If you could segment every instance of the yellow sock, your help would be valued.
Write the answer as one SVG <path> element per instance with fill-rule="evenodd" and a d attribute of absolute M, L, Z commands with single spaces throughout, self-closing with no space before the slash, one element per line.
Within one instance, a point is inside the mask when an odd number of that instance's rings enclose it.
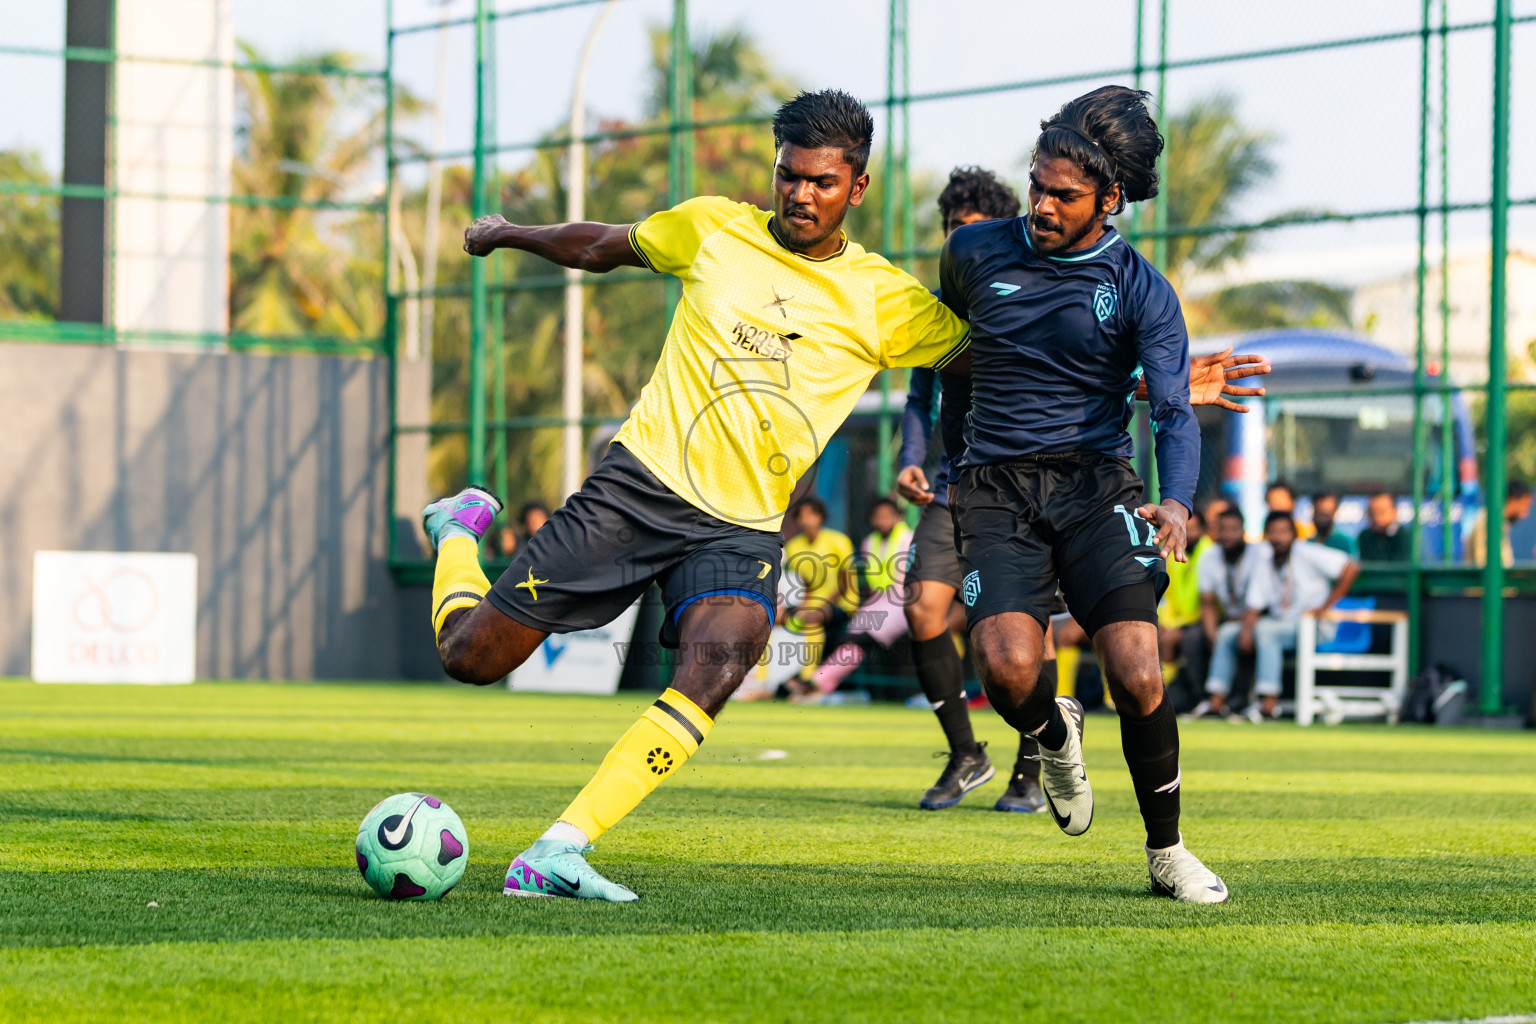
<path fill-rule="evenodd" d="M 559 819 L 581 829 L 592 842 L 620 821 L 697 750 L 712 727 L 712 720 L 688 698 L 670 687 L 611 748 L 599 769 Z"/>
<path fill-rule="evenodd" d="M 1075 646 L 1067 646 L 1057 648 L 1058 682 L 1057 690 L 1058 695 L 1069 696 L 1075 696 L 1075 683 L 1081 655 L 1081 649 Z"/>
<path fill-rule="evenodd" d="M 479 563 L 477 542 L 467 537 L 455 536 L 444 540 L 438 552 L 435 569 L 432 600 L 432 621 L 435 635 L 439 635 L 449 613 L 460 608 L 472 607 L 481 601 L 491 587 Z"/>

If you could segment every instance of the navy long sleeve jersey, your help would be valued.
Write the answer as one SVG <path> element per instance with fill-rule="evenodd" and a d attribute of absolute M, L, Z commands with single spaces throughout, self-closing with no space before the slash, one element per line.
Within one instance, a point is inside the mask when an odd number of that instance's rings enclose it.
<path fill-rule="evenodd" d="M 964 450 L 956 459 L 958 467 L 995 463 L 1030 453 L 1093 451 L 1127 457 L 1135 451 L 1128 429 L 1138 376 L 1147 382 L 1162 495 L 1192 508 L 1199 470 L 1199 428 L 1189 400 L 1188 337 L 1177 295 L 1169 282 L 1111 227 L 1094 247 L 1057 258 L 1034 252 L 1023 217 L 983 222 L 959 228 L 948 238 L 941 262 L 942 301 L 971 324 L 971 380 L 944 373 L 943 424 L 952 457 L 951 427 L 963 412 Z"/>
<path fill-rule="evenodd" d="M 909 388 L 901 422 L 902 438 L 899 461 L 902 468 L 912 465 L 922 466 L 926 461 L 932 432 L 936 422 L 935 411 L 939 402 L 940 384 L 937 371 L 923 366 L 909 370 Z M 950 471 L 947 436 L 937 470 L 930 479 L 935 504 L 947 507 L 947 483 Z"/>

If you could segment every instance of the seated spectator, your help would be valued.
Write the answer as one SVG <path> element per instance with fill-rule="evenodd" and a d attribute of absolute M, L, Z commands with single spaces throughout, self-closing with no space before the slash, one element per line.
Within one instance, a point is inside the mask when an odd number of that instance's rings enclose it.
<path fill-rule="evenodd" d="M 520 545 L 525 545 L 528 541 L 547 521 L 550 515 L 549 507 L 541 501 L 536 500 L 525 503 L 520 509 L 518 515 L 518 530 L 509 523 L 503 526 L 499 534 L 501 555 L 511 557 Z"/>
<path fill-rule="evenodd" d="M 1185 632 L 1190 643 L 1185 646 L 1186 664 L 1193 678 L 1204 681 L 1210 652 L 1215 648 L 1225 630 L 1234 638 L 1239 630 L 1251 577 L 1257 561 L 1267 556 L 1267 547 L 1262 544 L 1251 544 L 1246 541 L 1243 515 L 1237 507 L 1228 504 L 1215 519 L 1213 525 L 1214 545 L 1201 554 L 1197 567 L 1197 583 L 1200 601 L 1201 630 Z M 1228 687 L 1218 692 L 1207 691 L 1208 696 L 1193 708 L 1191 717 L 1226 713 L 1230 681 L 1228 677 Z"/>
<path fill-rule="evenodd" d="M 1358 536 L 1358 557 L 1363 562 L 1405 562 L 1411 559 L 1411 535 L 1399 522 L 1395 498 L 1390 492 L 1383 491 L 1372 495 L 1368 504 L 1368 525 Z"/>
<path fill-rule="evenodd" d="M 1514 563 L 1514 553 L 1511 538 L 1511 528 L 1530 514 L 1533 500 L 1531 488 L 1522 480 L 1512 479 L 1507 482 L 1503 512 L 1505 523 L 1501 545 L 1503 564 L 1508 567 Z M 1474 564 L 1480 567 L 1486 564 L 1488 540 L 1487 535 L 1486 509 L 1479 511 L 1468 537 L 1468 549 Z"/>
<path fill-rule="evenodd" d="M 912 531 L 902 519 L 896 501 L 882 496 L 871 506 L 869 518 L 872 531 L 861 544 L 857 564 L 862 567 L 862 577 L 868 595 L 853 614 L 847 628 L 849 640 L 833 651 L 815 671 L 813 681 L 821 694 L 831 693 L 864 660 L 877 644 L 888 647 L 906 633 L 907 624 L 903 610 L 905 574 Z"/>
<path fill-rule="evenodd" d="M 1314 495 L 1312 499 L 1313 509 L 1314 541 L 1343 552 L 1353 558 L 1359 558 L 1356 542 L 1352 537 L 1336 530 L 1335 523 L 1339 502 L 1339 496 L 1330 490 Z"/>
<path fill-rule="evenodd" d="M 804 639 L 806 655 L 800 677 L 786 685 L 792 695 L 798 696 L 813 692 L 809 677 L 819 662 L 829 633 L 838 633 L 858 605 L 857 588 L 853 579 L 854 548 L 851 539 L 842 532 L 826 527 L 826 507 L 820 498 L 812 495 L 799 502 L 792 514 L 799 531 L 784 547 L 786 575 L 791 576 L 797 592 L 793 604 L 780 610 L 780 622 Z"/>
<path fill-rule="evenodd" d="M 1360 571 L 1360 564 L 1340 551 L 1297 538 L 1294 520 L 1287 512 L 1270 512 L 1265 521 L 1266 556 L 1257 560 L 1250 580 L 1241 624 L 1226 623 L 1218 632 L 1207 689 L 1212 693 L 1228 693 L 1239 653 L 1256 653 L 1255 688 L 1261 703 L 1249 706 L 1247 717 L 1256 722 L 1277 717 L 1284 652 L 1295 649 L 1301 615 L 1322 615 L 1348 593 Z M 1320 635 L 1331 635 L 1331 630 L 1320 630 Z"/>
<path fill-rule="evenodd" d="M 1265 494 L 1266 507 L 1269 512 L 1286 512 L 1294 517 L 1295 507 L 1295 496 L 1293 490 L 1287 481 L 1282 478 L 1274 481 L 1268 485 Z M 1312 524 L 1298 523 L 1299 536 L 1303 539 L 1310 539 L 1314 532 Z"/>
<path fill-rule="evenodd" d="M 1176 676 L 1183 646 L 1183 635 L 1186 630 L 1197 632 L 1200 619 L 1200 597 L 1197 576 L 1198 559 L 1213 543 L 1206 533 L 1206 520 L 1200 511 L 1194 511 L 1187 522 L 1187 562 L 1168 560 L 1166 564 L 1169 582 L 1158 607 L 1158 637 L 1164 684 L 1172 683 Z"/>

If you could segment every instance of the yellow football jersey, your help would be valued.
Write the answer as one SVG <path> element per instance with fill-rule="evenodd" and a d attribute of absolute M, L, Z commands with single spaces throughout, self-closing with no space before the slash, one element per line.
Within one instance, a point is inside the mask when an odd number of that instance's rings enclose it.
<path fill-rule="evenodd" d="M 772 213 L 719 197 L 700 197 L 653 216 L 631 228 L 631 243 L 650 269 L 679 276 L 684 287 L 657 368 L 616 438 L 677 494 L 720 520 L 765 531 L 778 530 L 795 483 L 816 459 L 880 368 L 948 364 L 969 342 L 969 329 L 913 277 L 845 238 L 839 252 L 818 261 L 783 248 L 767 228 Z"/>

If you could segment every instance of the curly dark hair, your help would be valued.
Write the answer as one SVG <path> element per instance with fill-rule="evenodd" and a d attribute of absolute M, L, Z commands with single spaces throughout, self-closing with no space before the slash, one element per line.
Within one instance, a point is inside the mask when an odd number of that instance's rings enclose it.
<path fill-rule="evenodd" d="M 772 125 L 776 149 L 786 143 L 803 148 L 841 148 L 856 178 L 865 172 L 871 148 L 874 131 L 874 121 L 867 108 L 853 96 L 840 90 L 830 89 L 817 92 L 802 92 L 779 107 L 773 119 Z"/>
<path fill-rule="evenodd" d="M 1137 202 L 1157 196 L 1160 186 L 1156 163 L 1165 143 L 1146 105 L 1151 93 L 1120 86 L 1105 86 L 1069 101 L 1053 117 L 1041 122 L 1041 134 L 1036 141 L 1034 156 L 1061 157 L 1072 161 L 1098 182 L 1100 196 L 1119 183 L 1121 200 L 1112 213 L 1122 212 L 1127 202 Z"/>
<path fill-rule="evenodd" d="M 1018 217 L 1021 207 L 1020 198 L 1013 188 L 999 179 L 989 170 L 973 166 L 954 168 L 950 173 L 948 182 L 937 198 L 942 219 L 947 223 L 954 211 L 972 210 L 994 219 Z"/>

